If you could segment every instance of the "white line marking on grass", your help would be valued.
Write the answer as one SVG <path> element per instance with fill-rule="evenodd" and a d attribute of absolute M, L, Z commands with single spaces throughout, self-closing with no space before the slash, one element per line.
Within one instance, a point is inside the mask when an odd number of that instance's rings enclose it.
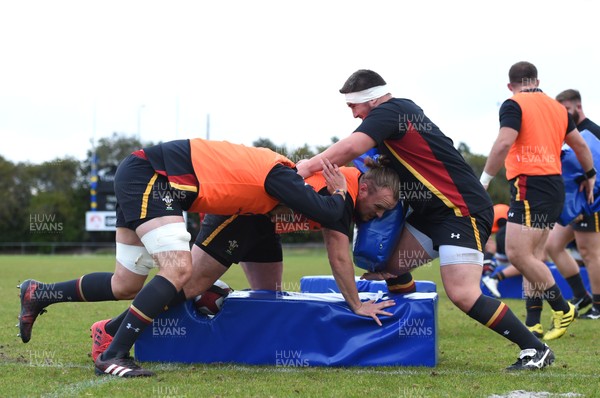
<path fill-rule="evenodd" d="M 46 398 L 61 398 L 67 396 L 72 396 L 77 395 L 86 389 L 119 380 L 123 380 L 115 377 L 99 377 L 97 378 L 88 380 L 76 383 L 66 385 L 52 392 L 53 393 L 42 394 L 41 397 Z"/>
<path fill-rule="evenodd" d="M 201 366 L 207 364 L 200 364 L 192 363 L 188 364 L 180 363 L 172 363 L 164 362 L 166 363 L 158 362 L 146 362 L 152 365 L 153 370 L 164 371 L 179 371 L 191 368 L 191 367 L 200 365 Z"/>
<path fill-rule="evenodd" d="M 46 364 L 35 364 L 20 362 L 0 362 L 0 366 L 20 366 L 30 368 L 67 368 L 88 369 L 93 370 L 93 365 L 85 365 L 70 363 L 66 363 L 54 364 L 50 363 Z"/>

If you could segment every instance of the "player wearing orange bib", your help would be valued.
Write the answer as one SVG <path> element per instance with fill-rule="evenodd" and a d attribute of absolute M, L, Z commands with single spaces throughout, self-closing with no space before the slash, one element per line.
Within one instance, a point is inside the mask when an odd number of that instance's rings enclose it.
<path fill-rule="evenodd" d="M 141 332 L 179 293 L 192 274 L 192 262 L 189 243 L 190 239 L 182 215 L 183 211 L 210 212 L 221 214 L 261 214 L 270 211 L 280 202 L 320 223 L 327 224 L 341 218 L 345 206 L 346 180 L 337 167 L 325 161 L 323 174 L 333 195 L 324 197 L 305 185 L 304 181 L 295 171 L 293 162 L 271 150 L 221 142 L 193 139 L 171 141 L 136 151 L 120 164 L 115 177 L 115 191 L 117 198 L 116 266 L 115 273 L 93 273 L 76 280 L 49 285 L 28 279 L 21 286 L 21 313 L 19 317 L 21 336 L 24 342 L 29 341 L 32 326 L 36 318 L 51 303 L 66 301 L 99 301 L 134 298 L 110 346 L 95 362 L 96 374 L 109 374 L 122 377 L 149 376 L 153 373 L 138 366 L 129 355 L 130 349 Z M 149 270 L 156 263 L 159 269 L 157 275 L 144 285 Z M 43 294 L 52 289 L 56 294 Z"/>
<path fill-rule="evenodd" d="M 591 153 L 564 106 L 540 91 L 536 67 L 528 62 L 519 62 L 510 67 L 508 88 L 513 93 L 513 97 L 504 102 L 500 110 L 500 131 L 492 148 L 481 177 L 482 184 L 486 187 L 504 163 L 511 188 L 511 199 L 506 230 L 506 253 L 512 264 L 521 272 L 529 283 L 525 283 L 528 307 L 541 306 L 542 300 L 548 301 L 553 311 L 551 328 L 544 336 L 544 340 L 551 340 L 561 337 L 577 315 L 575 307 L 564 299 L 550 271 L 544 263 L 544 247 L 550 230 L 559 217 L 562 210 L 565 195 L 561 169 L 561 147 L 565 141 L 572 149 L 586 172 L 587 180 L 582 183 L 581 189 L 586 189 L 588 200 L 592 201 L 595 175 Z M 534 357 L 523 357 L 522 364 L 531 363 L 543 359 L 545 354 L 540 350 Z M 532 328 L 533 321 L 528 317 L 527 324 Z"/>
<path fill-rule="evenodd" d="M 282 290 L 282 272 L 283 268 L 281 240 L 276 231 L 276 225 L 287 225 L 280 228 L 289 231 L 321 229 L 320 225 L 301 214 L 278 211 L 271 215 L 241 215 L 223 216 L 208 214 L 204 216 L 200 232 L 192 249 L 193 274 L 182 290 L 169 304 L 170 308 L 204 292 L 234 263 L 241 263 L 253 290 Z M 381 326 L 378 315 L 391 315 L 382 309 L 394 304 L 393 300 L 360 302 L 356 287 L 353 264 L 350 254 L 350 244 L 352 233 L 352 220 L 357 219 L 365 221 L 374 217 L 381 217 L 385 210 L 395 207 L 399 198 L 399 179 L 395 172 L 374 162 L 368 161 L 369 169 L 364 175 L 357 168 L 341 167 L 340 171 L 347 181 L 348 192 L 342 218 L 334 223 L 323 224 L 322 228 L 333 274 L 340 289 L 350 308 L 359 315 L 371 317 Z M 129 311 L 126 311 L 117 317 L 95 323 L 92 328 L 93 341 L 92 352 L 93 360 L 105 351 Z M 305 180 L 308 187 L 325 196 L 329 195 L 326 179 L 319 173 Z"/>

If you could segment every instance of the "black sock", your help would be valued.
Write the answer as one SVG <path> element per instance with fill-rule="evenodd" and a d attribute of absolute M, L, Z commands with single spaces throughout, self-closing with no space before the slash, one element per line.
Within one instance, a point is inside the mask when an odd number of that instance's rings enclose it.
<path fill-rule="evenodd" d="M 529 348 L 542 349 L 545 345 L 537 339 L 527 328 L 514 314 L 507 305 L 500 301 L 482 294 L 477 300 L 467 315 L 511 341 L 517 344 L 522 350 Z"/>
<path fill-rule="evenodd" d="M 543 300 L 539 297 L 532 297 L 526 296 L 526 319 L 525 324 L 530 327 L 535 325 L 541 323 L 541 315 L 543 307 Z"/>
<path fill-rule="evenodd" d="M 580 273 L 579 272 L 574 275 L 570 277 L 566 278 L 566 280 L 573 292 L 574 297 L 578 299 L 586 297 L 588 294 L 586 289 L 583 283 Z"/>
<path fill-rule="evenodd" d="M 115 334 L 114 338 L 109 347 L 103 354 L 103 359 L 119 357 L 122 357 L 128 354 L 136 340 L 144 329 L 150 324 L 154 318 L 160 314 L 176 295 L 177 291 L 174 285 L 164 277 L 156 275 L 136 296 L 124 317 L 119 328 Z"/>
<path fill-rule="evenodd" d="M 411 273 L 409 272 L 406 273 L 391 279 L 387 279 L 386 282 L 388 289 L 390 293 L 402 294 L 411 293 L 416 291 L 416 284 Z"/>
<path fill-rule="evenodd" d="M 504 271 L 501 271 L 499 272 L 493 277 L 499 281 L 501 281 L 505 279 L 506 279 L 506 277 L 504 273 L 502 272 Z"/>
<path fill-rule="evenodd" d="M 78 279 L 63 282 L 53 283 L 40 283 L 34 293 L 35 298 L 45 306 L 56 303 L 63 302 L 92 302 L 117 300 L 112 292 L 111 281 L 113 273 L 105 273 L 99 272 L 85 275 Z"/>
<path fill-rule="evenodd" d="M 592 295 L 593 299 L 593 307 L 600 311 L 600 295 L 594 294 Z"/>
<path fill-rule="evenodd" d="M 105 331 L 111 336 L 114 336 L 116 333 L 123 320 L 129 311 L 129 308 L 122 313 L 116 317 L 111 319 L 110 321 L 106 323 L 105 327 Z"/>
<path fill-rule="evenodd" d="M 543 296 L 549 304 L 554 311 L 562 311 L 565 313 L 569 311 L 570 309 L 568 302 L 564 299 L 560 290 L 556 283 L 551 287 L 543 292 Z"/>
<path fill-rule="evenodd" d="M 111 319 L 105 326 L 105 330 L 109 335 L 114 336 L 122 322 L 125 317 L 129 311 L 128 309 L 116 317 Z M 185 293 L 182 288 L 177 294 L 171 301 L 168 305 L 166 309 L 171 308 L 181 303 L 186 301 Z"/>

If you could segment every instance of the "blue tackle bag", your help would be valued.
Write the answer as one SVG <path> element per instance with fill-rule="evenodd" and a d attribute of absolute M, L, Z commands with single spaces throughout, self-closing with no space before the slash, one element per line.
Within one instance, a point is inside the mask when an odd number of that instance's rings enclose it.
<path fill-rule="evenodd" d="M 569 146 L 565 145 L 561 153 L 562 173 L 565 189 L 565 200 L 562 212 L 559 221 L 560 225 L 568 225 L 580 214 L 590 215 L 596 212 L 600 211 L 600 176 L 596 176 L 596 183 L 594 189 L 594 203 L 590 204 L 586 202 L 585 191 L 579 192 L 579 186 L 584 176 L 584 171 L 579 162 L 574 152 Z M 592 133 L 585 129 L 581 133 L 592 153 L 596 170 L 600 170 L 600 140 Z"/>
<path fill-rule="evenodd" d="M 353 254 L 355 265 L 360 268 L 373 272 L 379 271 L 383 269 L 394 249 L 404 225 L 404 209 L 401 201 L 395 208 L 388 211 L 380 218 L 376 218 L 366 222 L 358 223 L 357 228 L 356 236 L 354 241 Z M 364 164 L 364 160 L 367 156 L 375 159 L 378 155 L 377 149 L 373 148 L 353 161 L 356 167 L 363 172 L 366 172 L 367 168 Z"/>

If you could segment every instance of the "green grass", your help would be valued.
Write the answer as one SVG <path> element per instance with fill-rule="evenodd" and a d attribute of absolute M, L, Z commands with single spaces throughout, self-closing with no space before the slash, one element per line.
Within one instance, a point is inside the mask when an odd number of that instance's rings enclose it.
<path fill-rule="evenodd" d="M 436 281 L 440 295 L 438 319 L 439 323 L 439 365 L 434 368 L 403 367 L 359 368 L 297 368 L 215 365 L 147 364 L 148 369 L 157 371 L 157 378 L 130 380 L 95 376 L 89 354 L 90 348 L 89 327 L 95 321 L 113 316 L 125 309 L 128 302 L 74 303 L 53 305 L 35 324 L 32 340 L 24 345 L 17 336 L 16 324 L 19 307 L 17 284 L 21 280 L 34 278 L 48 283 L 72 279 L 89 272 L 114 270 L 114 259 L 111 255 L 93 256 L 0 256 L 0 298 L 3 304 L 0 308 L 0 397 L 203 397 L 486 397 L 496 394 L 501 395 L 517 390 L 536 392 L 546 391 L 555 394 L 577 393 L 589 397 L 597 396 L 600 352 L 598 342 L 599 321 L 577 321 L 569 329 L 567 335 L 551 344 L 557 358 L 555 364 L 545 371 L 510 374 L 502 370 L 516 359 L 519 348 L 466 316 L 448 301 L 440 282 L 438 265 L 426 266 L 414 272 L 416 279 Z M 300 276 L 331 274 L 323 249 L 301 250 L 285 250 L 285 290 L 298 290 Z M 239 267 L 233 266 L 223 279 L 237 290 L 248 286 Z M 505 300 L 520 318 L 525 319 L 524 303 L 517 300 Z M 549 319 L 549 310 L 545 310 L 544 319 Z"/>

